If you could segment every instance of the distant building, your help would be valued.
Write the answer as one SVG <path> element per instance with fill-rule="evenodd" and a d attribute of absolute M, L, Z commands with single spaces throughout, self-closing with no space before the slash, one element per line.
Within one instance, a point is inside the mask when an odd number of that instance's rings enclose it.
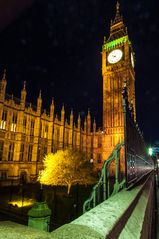
<path fill-rule="evenodd" d="M 26 102 L 26 97 L 27 93 L 25 85 L 21 91 L 21 98 L 18 99 L 13 96 L 6 94 L 6 88 L 7 83 L 5 71 L 0 84 L 0 177 L 1 181 L 6 180 L 12 181 L 22 179 L 29 181 L 34 180 L 37 176 L 39 171 L 43 166 L 42 161 L 45 154 L 69 147 L 80 149 L 86 153 L 88 160 L 93 159 L 96 168 L 101 168 L 103 161 L 107 159 L 116 144 L 124 140 L 124 125 L 122 99 L 122 90 L 126 82 L 128 90 L 128 98 L 131 103 L 134 110 L 134 118 L 136 117 L 135 96 L 135 82 L 134 59 L 134 54 L 131 43 L 128 36 L 127 29 L 123 23 L 123 19 L 119 11 L 119 3 L 117 3 L 115 19 L 111 21 L 110 34 L 108 40 L 104 39 L 102 50 L 102 65 L 103 87 L 103 123 L 102 130 L 97 130 L 95 120 L 93 124 L 89 110 L 87 116 L 84 121 L 84 125 L 81 124 L 80 114 L 76 123 L 74 120 L 74 115 L 71 110 L 69 120 L 66 119 L 64 106 L 62 107 L 60 116 L 54 115 L 54 101 L 51 102 L 49 113 L 42 109 L 42 98 L 40 92 L 38 97 L 36 107 Z"/>

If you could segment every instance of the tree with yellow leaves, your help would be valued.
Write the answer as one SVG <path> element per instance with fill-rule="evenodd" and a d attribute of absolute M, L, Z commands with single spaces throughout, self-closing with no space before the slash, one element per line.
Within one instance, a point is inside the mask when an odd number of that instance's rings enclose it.
<path fill-rule="evenodd" d="M 70 191 L 72 185 L 76 185 L 77 183 L 81 185 L 88 185 L 93 184 L 96 182 L 96 178 L 94 175 L 93 170 L 93 166 L 87 158 L 86 160 L 85 154 L 82 152 L 78 150 L 68 149 L 64 150 L 58 150 L 55 154 L 51 153 L 45 156 L 43 163 L 44 163 L 44 170 L 41 171 L 39 175 L 38 180 L 42 184 L 46 185 L 59 186 L 67 186 L 68 188 L 68 193 L 69 195 Z"/>

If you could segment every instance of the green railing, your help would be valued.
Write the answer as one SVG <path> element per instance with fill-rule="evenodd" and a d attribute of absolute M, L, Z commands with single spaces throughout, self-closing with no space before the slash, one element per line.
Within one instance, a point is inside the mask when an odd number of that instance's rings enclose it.
<path fill-rule="evenodd" d="M 104 163 L 98 183 L 93 187 L 93 188 L 89 198 L 84 202 L 83 207 L 83 213 L 93 208 L 108 198 L 112 195 L 116 194 L 121 188 L 125 187 L 125 175 L 122 175 L 121 177 L 120 166 L 120 152 L 122 147 L 124 146 L 123 143 L 116 145 L 112 153 L 109 157 Z M 115 163 L 114 177 L 112 177 L 110 170 L 110 168 L 113 163 Z"/>

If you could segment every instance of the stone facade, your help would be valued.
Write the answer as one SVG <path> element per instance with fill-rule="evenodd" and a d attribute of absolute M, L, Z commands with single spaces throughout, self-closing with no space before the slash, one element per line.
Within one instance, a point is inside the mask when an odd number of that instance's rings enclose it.
<path fill-rule="evenodd" d="M 79 114 L 77 122 L 74 121 L 74 115 L 72 110 L 69 119 L 66 119 L 64 105 L 62 107 L 60 116 L 55 115 L 54 110 L 55 107 L 53 99 L 50 105 L 50 111 L 42 110 L 42 102 L 41 91 L 39 94 L 36 106 L 26 103 L 26 97 L 27 93 L 25 85 L 21 91 L 21 98 L 18 99 L 13 96 L 6 94 L 6 87 L 7 83 L 5 71 L 3 77 L 0 83 L 0 174 L 1 182 L 6 179 L 11 180 L 19 180 L 20 177 L 29 181 L 34 180 L 42 166 L 42 162 L 44 155 L 51 152 L 55 152 L 59 149 L 63 149 L 70 147 L 79 149 L 85 152 L 88 160 L 93 159 L 95 164 L 100 168 L 102 164 L 101 155 L 101 131 L 96 131 L 96 125 L 95 120 L 92 125 L 90 113 L 88 110 L 88 114 L 84 121 L 84 125 L 82 127 L 80 115 Z"/>

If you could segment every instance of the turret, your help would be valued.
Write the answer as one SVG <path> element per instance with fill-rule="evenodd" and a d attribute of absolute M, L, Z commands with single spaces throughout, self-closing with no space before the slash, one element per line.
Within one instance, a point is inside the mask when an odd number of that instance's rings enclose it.
<path fill-rule="evenodd" d="M 3 75 L 3 77 L 0 83 L 0 101 L 4 101 L 5 97 L 6 89 L 7 82 L 6 77 L 6 70 L 5 68 Z"/>
<path fill-rule="evenodd" d="M 91 121 L 90 110 L 88 108 L 87 121 L 87 130 L 89 134 L 91 130 Z"/>
<path fill-rule="evenodd" d="M 40 114 L 41 114 L 42 101 L 41 94 L 41 90 L 40 90 L 38 99 L 37 100 L 37 113 Z"/>
<path fill-rule="evenodd" d="M 21 91 L 21 104 L 22 108 L 25 108 L 26 96 L 27 95 L 26 88 L 26 82 L 24 81 L 23 89 Z"/>
<path fill-rule="evenodd" d="M 87 130 L 87 119 L 85 117 L 84 124 L 84 131 L 86 134 Z"/>
<path fill-rule="evenodd" d="M 65 115 L 65 111 L 64 106 L 63 104 L 61 111 L 61 121 L 63 125 L 64 123 Z"/>
<path fill-rule="evenodd" d="M 77 126 L 80 131 L 81 126 L 81 122 L 80 113 L 78 116 L 78 119 Z"/>
<path fill-rule="evenodd" d="M 97 132 L 96 131 L 96 122 L 94 118 L 93 127 L 93 133 Z"/>
<path fill-rule="evenodd" d="M 54 100 L 53 98 L 50 106 L 50 118 L 53 119 L 54 117 Z"/>
<path fill-rule="evenodd" d="M 70 126 L 73 127 L 73 110 L 71 110 L 70 119 Z"/>

